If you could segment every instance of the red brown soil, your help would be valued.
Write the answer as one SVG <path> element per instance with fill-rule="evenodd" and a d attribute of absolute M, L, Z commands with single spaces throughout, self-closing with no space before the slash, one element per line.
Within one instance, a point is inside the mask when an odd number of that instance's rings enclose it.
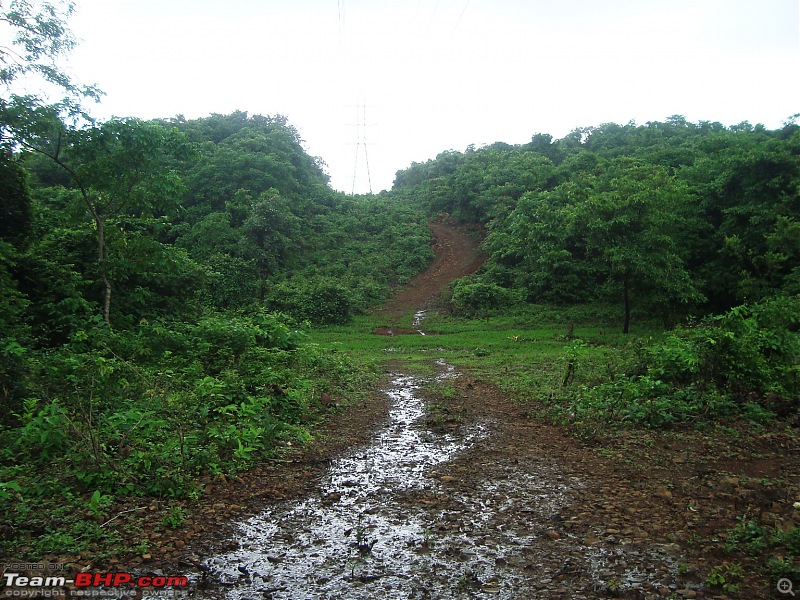
<path fill-rule="evenodd" d="M 447 476 L 440 478 L 463 493 L 483 481 L 499 478 L 506 472 L 544 471 L 547 464 L 556 465 L 568 490 L 569 503 L 548 521 L 530 524 L 550 547 L 552 580 L 541 587 L 541 598 L 587 598 L 610 597 L 643 598 L 775 598 L 775 582 L 763 572 L 765 556 L 750 555 L 739 547 L 728 553 L 723 548 L 730 531 L 744 518 L 755 520 L 772 532 L 800 527 L 800 511 L 792 506 L 800 497 L 800 447 L 797 431 L 785 426 L 765 431 L 743 423 L 730 423 L 708 432 L 689 430 L 664 431 L 620 430 L 576 436 L 576 432 L 533 417 L 529 406 L 512 401 L 495 387 L 466 374 L 455 381 L 456 396 L 430 398 L 437 409 L 435 420 L 448 428 L 453 423 L 487 417 L 496 423 L 497 434 L 475 444 L 471 450 L 446 466 Z M 608 553 L 626 548 L 607 568 L 622 573 L 638 565 L 647 547 L 665 548 L 677 559 L 679 575 L 665 563 L 663 576 L 628 592 L 615 591 L 591 572 L 584 556 L 588 547 Z M 742 578 L 728 577 L 729 591 L 705 585 L 711 569 L 740 564 Z M 576 553 L 575 540 L 584 548 Z"/>
<path fill-rule="evenodd" d="M 430 223 L 433 236 L 433 247 L 435 259 L 428 269 L 416 278 L 405 288 L 401 290 L 384 306 L 376 312 L 393 321 L 411 312 L 427 308 L 430 302 L 445 290 L 448 284 L 455 280 L 475 272 L 487 258 L 486 254 L 480 251 L 479 246 L 480 240 L 460 229 L 441 223 Z"/>
<path fill-rule="evenodd" d="M 550 561 L 533 575 L 541 579 L 541 598 L 765 598 L 774 597 L 774 583 L 760 571 L 764 558 L 738 551 L 728 555 L 722 548 L 728 533 L 742 516 L 784 531 L 800 525 L 800 511 L 792 507 L 800 498 L 800 448 L 796 429 L 774 426 L 761 430 L 738 422 L 704 432 L 691 430 L 659 431 L 627 430 L 580 432 L 549 424 L 533 415 L 530 405 L 517 404 L 490 384 L 465 374 L 456 380 L 454 397 L 435 398 L 436 410 L 431 413 L 431 427 L 457 428 L 460 422 L 478 419 L 492 420 L 497 433 L 475 444 L 473 449 L 446 467 L 448 475 L 438 475 L 441 481 L 464 493 L 485 481 L 544 462 L 557 466 L 565 479 L 579 480 L 582 485 L 569 487 L 567 505 L 545 522 L 530 522 L 530 529 L 540 534 L 541 544 L 549 544 Z M 204 557 L 236 544 L 231 520 L 255 513 L 267 503 L 301 496 L 319 481 L 331 459 L 351 447 L 367 440 L 386 415 L 386 398 L 378 392 L 363 402 L 335 410 L 308 447 L 288 448 L 285 456 L 233 479 L 208 481 L 200 501 L 183 504 L 188 519 L 175 531 L 162 524 L 174 503 L 151 502 L 128 516 L 139 533 L 130 543 L 145 539 L 151 544 L 146 554 L 133 557 L 69 557 L 78 568 L 142 568 L 180 575 L 196 567 Z M 423 307 L 453 279 L 474 271 L 483 262 L 475 239 L 446 225 L 433 224 L 437 258 L 431 267 L 381 310 L 391 320 Z M 663 566 L 662 584 L 649 584 L 622 594 L 606 581 L 601 585 L 589 570 L 583 552 L 569 545 L 577 538 L 584 549 L 642 548 L 655 544 L 663 545 L 679 558 L 680 578 Z M 728 581 L 740 587 L 726 591 L 704 585 L 711 569 L 740 564 L 743 576 Z M 631 569 L 639 559 L 632 555 L 608 568 Z"/>

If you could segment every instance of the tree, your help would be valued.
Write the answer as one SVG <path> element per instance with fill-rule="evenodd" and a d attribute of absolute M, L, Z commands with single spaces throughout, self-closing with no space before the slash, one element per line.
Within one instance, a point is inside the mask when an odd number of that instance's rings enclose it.
<path fill-rule="evenodd" d="M 81 88 L 65 73 L 56 64 L 56 60 L 76 47 L 76 42 L 65 23 L 74 10 L 74 2 L 62 0 L 50 1 L 12 0 L 7 4 L 0 1 L 0 21 L 13 32 L 11 46 L 0 47 L 0 81 L 7 86 L 19 77 L 33 73 L 38 74 L 44 80 L 61 88 L 70 93 L 84 94 L 88 92 L 96 94 L 97 90 L 90 88 Z"/>
<path fill-rule="evenodd" d="M 215 115 L 202 119 L 177 123 L 177 127 L 193 140 L 202 141 L 204 151 L 195 165 L 188 169 L 187 178 L 191 203 L 203 211 L 221 211 L 239 190 L 245 189 L 255 196 L 273 188 L 295 204 L 308 198 L 326 187 L 328 180 L 317 161 L 305 153 L 299 133 L 281 114 L 273 117 L 236 112 L 229 115 Z"/>
<path fill-rule="evenodd" d="M 169 158 L 187 155 L 189 148 L 184 136 L 175 130 L 168 130 L 162 126 L 133 119 L 113 119 L 100 125 L 81 128 L 68 126 L 61 120 L 58 107 L 52 106 L 18 105 L 7 111 L 7 118 L 16 131 L 17 141 L 23 149 L 48 157 L 68 174 L 83 201 L 95 229 L 97 243 L 96 256 L 99 275 L 103 288 L 102 313 L 105 323 L 110 324 L 112 281 L 108 266 L 107 224 L 125 213 L 137 214 L 164 210 L 176 202 L 182 190 L 181 178 L 167 166 Z"/>
<path fill-rule="evenodd" d="M 704 270 L 709 283 L 707 294 L 717 309 L 726 309 L 737 304 L 756 301 L 769 296 L 797 276 L 795 268 L 800 258 L 800 251 L 794 242 L 798 217 L 798 191 L 800 187 L 800 131 L 778 140 L 763 133 L 738 130 L 726 131 L 709 136 L 704 143 L 706 153 L 686 174 L 687 180 L 696 188 L 702 204 L 703 216 L 714 229 L 708 239 Z"/>
<path fill-rule="evenodd" d="M 571 233 L 574 223 L 576 206 L 586 201 L 587 186 L 568 181 L 550 192 L 529 192 L 523 195 L 514 211 L 505 219 L 500 219 L 490 224 L 490 232 L 484 247 L 492 253 L 492 261 L 508 271 L 504 283 L 526 288 L 529 300 L 561 303 L 588 301 L 596 296 L 597 266 L 586 259 L 586 250 L 582 239 Z"/>
<path fill-rule="evenodd" d="M 65 23 L 74 10 L 73 2 L 66 0 L 57 0 L 53 2 L 38 0 L 11 0 L 8 5 L 0 0 L 0 25 L 8 30 L 12 43 L 8 46 L 0 46 L 0 83 L 5 88 L 0 96 L 0 141 L 3 145 L 12 146 L 16 143 L 16 132 L 6 117 L 6 110 L 18 105 L 30 108 L 39 108 L 47 106 L 46 100 L 39 95 L 18 96 L 12 92 L 14 81 L 23 76 L 37 75 L 45 83 L 64 93 L 65 97 L 57 104 L 52 105 L 60 114 L 74 116 L 83 114 L 79 103 L 85 98 L 99 99 L 101 92 L 94 86 L 85 86 L 77 83 L 57 65 L 57 60 L 74 48 L 77 43 Z"/>
<path fill-rule="evenodd" d="M 27 181 L 27 174 L 12 157 L 10 153 L 0 149 L 0 238 L 19 244 L 27 238 L 31 225 L 30 193 Z"/>
<path fill-rule="evenodd" d="M 624 313 L 623 333 L 629 332 L 632 303 L 637 296 L 664 311 L 682 302 L 703 300 L 685 265 L 679 235 L 687 221 L 685 210 L 688 198 L 687 186 L 669 175 L 665 168 L 641 164 L 629 159 L 620 159 L 608 165 L 603 174 L 597 178 L 585 202 L 576 205 L 570 234 L 583 240 L 588 260 L 595 263 L 602 276 L 602 283 L 611 294 L 621 293 Z"/>
<path fill-rule="evenodd" d="M 291 211 L 289 205 L 276 189 L 270 189 L 261 194 L 252 205 L 250 214 L 244 223 L 245 235 L 255 248 L 255 261 L 261 276 L 259 299 L 262 303 L 266 296 L 266 286 L 267 278 L 278 268 L 284 266 L 287 259 L 297 238 L 298 224 L 298 219 Z"/>

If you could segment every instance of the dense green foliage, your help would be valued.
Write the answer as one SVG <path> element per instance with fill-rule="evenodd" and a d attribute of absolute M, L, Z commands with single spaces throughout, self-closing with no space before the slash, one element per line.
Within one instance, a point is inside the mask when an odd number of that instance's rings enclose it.
<path fill-rule="evenodd" d="M 80 102 L 97 94 L 93 88 L 81 88 L 57 69 L 54 59 L 74 45 L 63 20 L 71 11 L 71 4 L 12 2 L 0 18 L 21 33 L 15 43 L 25 51 L 0 50 L 2 84 L 34 72 L 63 89 L 65 99 L 55 104 L 40 96 L 5 94 L 0 100 L 0 389 L 0 490 L 3 546 L 33 557 L 46 552 L 76 552 L 113 534 L 81 518 L 87 509 L 99 519 L 116 498 L 147 496 L 190 498 L 199 494 L 201 480 L 219 474 L 230 475 L 278 452 L 291 440 L 308 441 L 312 425 L 324 415 L 323 394 L 345 399 L 362 392 L 373 373 L 306 341 L 308 323 L 343 323 L 384 299 L 391 290 L 423 269 L 432 256 L 424 215 L 415 208 L 383 199 L 346 196 L 332 191 L 320 160 L 307 154 L 297 132 L 284 117 L 250 116 L 242 112 L 188 121 L 182 118 L 149 122 L 131 118 L 97 122 L 85 115 Z M 34 534 L 39 540 L 19 549 L 19 541 Z"/>
<path fill-rule="evenodd" d="M 491 256 L 480 272 L 454 284 L 450 301 L 454 313 L 467 316 L 496 315 L 510 311 L 526 313 L 525 303 L 546 303 L 567 308 L 598 302 L 617 307 L 622 332 L 630 332 L 632 320 L 649 329 L 658 322 L 668 330 L 681 322 L 686 324 L 637 347 L 596 376 L 574 383 L 577 368 L 592 351 L 578 339 L 564 354 L 565 373 L 554 378 L 561 386 L 544 385 L 538 379 L 528 393 L 549 405 L 559 421 L 596 427 L 616 423 L 661 427 L 740 415 L 757 420 L 797 414 L 800 344 L 800 127 L 791 120 L 776 132 L 746 123 L 727 128 L 718 123 L 693 124 L 676 115 L 664 122 L 613 124 L 577 130 L 559 141 L 538 133 L 529 144 L 515 146 L 499 143 L 461 153 L 450 151 L 397 173 L 392 194 L 443 218 L 481 224 L 489 232 L 482 244 Z M 524 375 L 518 386 L 525 390 Z"/>
<path fill-rule="evenodd" d="M 79 549 L 76 533 L 39 523 L 32 515 L 57 505 L 81 506 L 89 493 L 106 498 L 143 495 L 182 497 L 196 495 L 199 479 L 219 473 L 230 474 L 280 450 L 285 440 L 309 440 L 309 427 L 323 411 L 321 394 L 350 395 L 369 373 L 306 342 L 303 323 L 343 323 L 385 298 L 389 291 L 421 270 L 431 258 L 430 234 L 418 209 L 384 199 L 347 197 L 331 190 L 318 161 L 306 155 L 295 130 L 281 117 L 248 117 L 244 112 L 193 121 L 147 122 L 127 119 L 73 126 L 59 120 L 58 110 L 29 113 L 10 107 L 4 113 L 5 123 L 17 132 L 18 147 L 5 149 L 0 167 L 4 220 L 0 244 L 2 297 L 0 356 L 1 395 L 5 409 L 0 432 L 0 484 L 11 541 L 41 528 L 48 532 L 35 551 Z"/>
<path fill-rule="evenodd" d="M 207 281 L 202 293 L 207 304 L 238 308 L 262 303 L 313 322 L 340 322 L 385 298 L 391 288 L 413 276 L 431 260 L 430 239 L 423 215 L 412 207 L 378 198 L 350 197 L 335 193 L 328 186 L 320 161 L 305 154 L 297 133 L 282 117 L 249 117 L 243 112 L 190 121 L 179 119 L 165 123 L 179 130 L 198 145 L 200 155 L 183 166 L 188 189 L 180 210 L 164 234 L 164 240 L 187 251 L 190 258 L 202 266 Z"/>
<path fill-rule="evenodd" d="M 563 396 L 565 402 L 557 407 L 556 414 L 571 421 L 632 424 L 660 428 L 681 424 L 699 424 L 720 418 L 742 416 L 757 422 L 766 422 L 777 414 L 784 417 L 797 414 L 800 381 L 800 298 L 780 297 L 750 306 L 739 306 L 720 316 L 709 318 L 700 323 L 677 328 L 660 339 L 637 348 L 635 356 L 628 360 L 624 373 L 615 375 L 612 381 L 565 390 Z"/>
<path fill-rule="evenodd" d="M 237 472 L 280 452 L 290 441 L 307 441 L 324 411 L 322 396 L 351 397 L 370 387 L 375 359 L 445 357 L 484 375 L 553 418 L 585 431 L 620 423 L 659 428 L 743 417 L 763 423 L 777 416 L 796 418 L 800 388 L 800 127 L 791 123 L 776 132 L 747 124 L 689 123 L 679 116 L 641 126 L 608 124 L 575 131 L 560 141 L 538 133 L 529 144 L 451 151 L 398 173 L 392 193 L 361 198 L 332 191 L 321 159 L 307 155 L 297 131 L 284 117 L 236 113 L 189 120 L 182 117 L 149 122 L 131 118 L 96 122 L 85 115 L 80 102 L 98 94 L 71 81 L 51 62 L 74 44 L 63 24 L 71 4 L 13 2 L 0 18 L 20 31 L 19 53 L 0 48 L 0 84 L 36 72 L 66 93 L 61 102 L 7 93 L 0 100 L 0 402 L 4 408 L 0 423 L 0 546 L 27 556 L 83 551 L 92 540 L 120 541 L 98 523 L 116 497 L 196 498 L 206 477 Z M 431 327 L 448 336 L 411 336 L 402 341 L 363 334 L 379 325 L 362 315 L 427 266 L 432 257 L 428 218 L 449 218 L 485 226 L 489 259 L 480 272 L 454 283 L 449 299 L 457 318 L 430 316 Z M 634 321 L 649 337 L 625 337 Z M 616 314 L 613 334 L 609 332 L 607 306 Z M 174 528 L 183 520 L 178 510 L 168 520 Z"/>
<path fill-rule="evenodd" d="M 522 291 L 529 302 L 575 303 L 600 300 L 618 303 L 624 331 L 636 311 L 658 315 L 669 325 L 684 315 L 717 312 L 782 293 L 800 293 L 800 126 L 791 123 L 776 132 L 744 123 L 727 129 L 717 122 L 693 124 L 676 115 L 665 122 L 621 125 L 611 124 L 577 130 L 560 141 L 539 133 L 525 145 L 496 144 L 462 153 L 451 151 L 397 173 L 393 194 L 422 206 L 432 214 L 448 213 L 458 220 L 482 223 L 490 231 L 484 245 L 492 255 L 479 279 L 484 283 Z"/>

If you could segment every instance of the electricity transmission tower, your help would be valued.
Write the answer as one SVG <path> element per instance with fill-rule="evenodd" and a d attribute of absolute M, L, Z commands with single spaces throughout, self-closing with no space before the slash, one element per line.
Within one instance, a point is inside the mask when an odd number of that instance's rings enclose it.
<path fill-rule="evenodd" d="M 358 178 L 359 168 L 361 160 L 360 159 L 363 147 L 363 161 L 366 172 L 367 180 L 370 194 L 372 194 L 371 176 L 369 163 L 368 146 L 373 144 L 367 143 L 367 131 L 368 125 L 366 119 L 366 103 L 364 102 L 356 105 L 356 123 L 351 125 L 356 127 L 356 140 L 354 144 L 356 147 L 354 163 L 354 170 L 352 188 L 351 193 L 355 193 L 356 182 Z"/>

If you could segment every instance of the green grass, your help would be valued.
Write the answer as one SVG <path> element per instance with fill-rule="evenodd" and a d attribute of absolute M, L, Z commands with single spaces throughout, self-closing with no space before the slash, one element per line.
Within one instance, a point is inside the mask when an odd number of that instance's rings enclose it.
<path fill-rule="evenodd" d="M 568 386 L 591 385 L 607 381 L 619 372 L 637 346 L 662 333 L 658 328 L 644 327 L 626 336 L 618 332 L 618 328 L 606 321 L 591 323 L 586 320 L 599 318 L 591 313 L 582 322 L 574 317 L 566 319 L 553 309 L 533 306 L 514 313 L 478 319 L 466 319 L 429 313 L 422 326 L 427 335 L 375 335 L 375 329 L 388 325 L 388 320 L 378 315 L 360 316 L 347 326 L 333 326 L 314 329 L 310 334 L 313 342 L 330 351 L 343 353 L 359 362 L 378 365 L 390 360 L 402 361 L 411 370 L 425 369 L 425 364 L 440 358 L 473 375 L 493 383 L 519 400 L 546 400 L 563 392 L 565 378 Z M 411 312 L 396 323 L 397 327 L 410 328 L 413 316 Z"/>
<path fill-rule="evenodd" d="M 612 430 L 615 436 L 624 428 L 633 428 L 633 436 L 625 438 L 628 450 L 623 456 L 617 447 L 597 447 L 601 456 L 615 457 L 633 468 L 645 468 L 651 462 L 634 459 L 629 449 L 636 448 L 636 456 L 647 456 L 656 443 L 653 435 L 673 438 L 679 446 L 688 429 L 710 428 L 709 436 L 740 434 L 740 429 L 725 428 L 726 418 L 751 420 L 753 410 L 736 404 L 723 392 L 691 382 L 685 387 L 660 380 L 652 350 L 681 348 L 660 325 L 639 323 L 629 335 L 621 334 L 618 325 L 598 311 L 575 306 L 564 316 L 553 308 L 532 306 L 507 314 L 477 319 L 457 318 L 430 313 L 421 326 L 429 335 L 374 335 L 375 329 L 389 324 L 379 316 L 360 316 L 350 326 L 315 329 L 309 333 L 313 341 L 323 347 L 376 367 L 389 360 L 400 361 L 399 369 L 429 374 L 437 369 L 432 361 L 442 358 L 458 370 L 498 386 L 524 407 L 530 415 L 564 425 L 573 436 L 596 443 Z M 742 520 L 726 537 L 725 551 L 747 559 L 757 554 L 763 572 L 774 580 L 784 577 L 796 578 L 800 538 L 795 530 L 787 533 L 772 531 L 753 521 Z M 447 427 L 458 420 L 442 401 L 456 393 L 451 381 L 429 384 L 428 424 L 433 427 Z M 711 569 L 706 584 L 734 594 L 742 584 L 743 574 L 741 562 L 726 562 Z M 410 329 L 412 316 L 411 312 L 394 325 Z"/>
<path fill-rule="evenodd" d="M 315 330 L 311 335 L 323 348 L 342 353 L 359 363 L 377 365 L 391 359 L 402 362 L 409 369 L 420 369 L 435 359 L 443 359 L 463 371 L 494 384 L 517 400 L 529 403 L 531 412 L 588 431 L 609 426 L 636 426 L 648 428 L 696 427 L 734 417 L 765 424 L 776 417 L 769 402 L 756 404 L 742 391 L 762 392 L 777 389 L 789 403 L 796 381 L 789 376 L 797 370 L 791 358 L 796 352 L 796 341 L 783 321 L 761 323 L 734 308 L 723 325 L 667 331 L 655 323 L 638 321 L 631 334 L 622 334 L 610 311 L 597 306 L 570 307 L 562 313 L 551 307 L 525 305 L 489 317 L 469 319 L 430 314 L 422 324 L 427 335 L 375 335 L 376 328 L 385 330 L 389 324 L 380 316 L 362 316 L 349 326 Z M 412 317 L 410 312 L 394 326 L 409 329 Z M 742 330 L 755 340 L 752 350 Z M 777 309 L 794 310 L 779 303 Z"/>

